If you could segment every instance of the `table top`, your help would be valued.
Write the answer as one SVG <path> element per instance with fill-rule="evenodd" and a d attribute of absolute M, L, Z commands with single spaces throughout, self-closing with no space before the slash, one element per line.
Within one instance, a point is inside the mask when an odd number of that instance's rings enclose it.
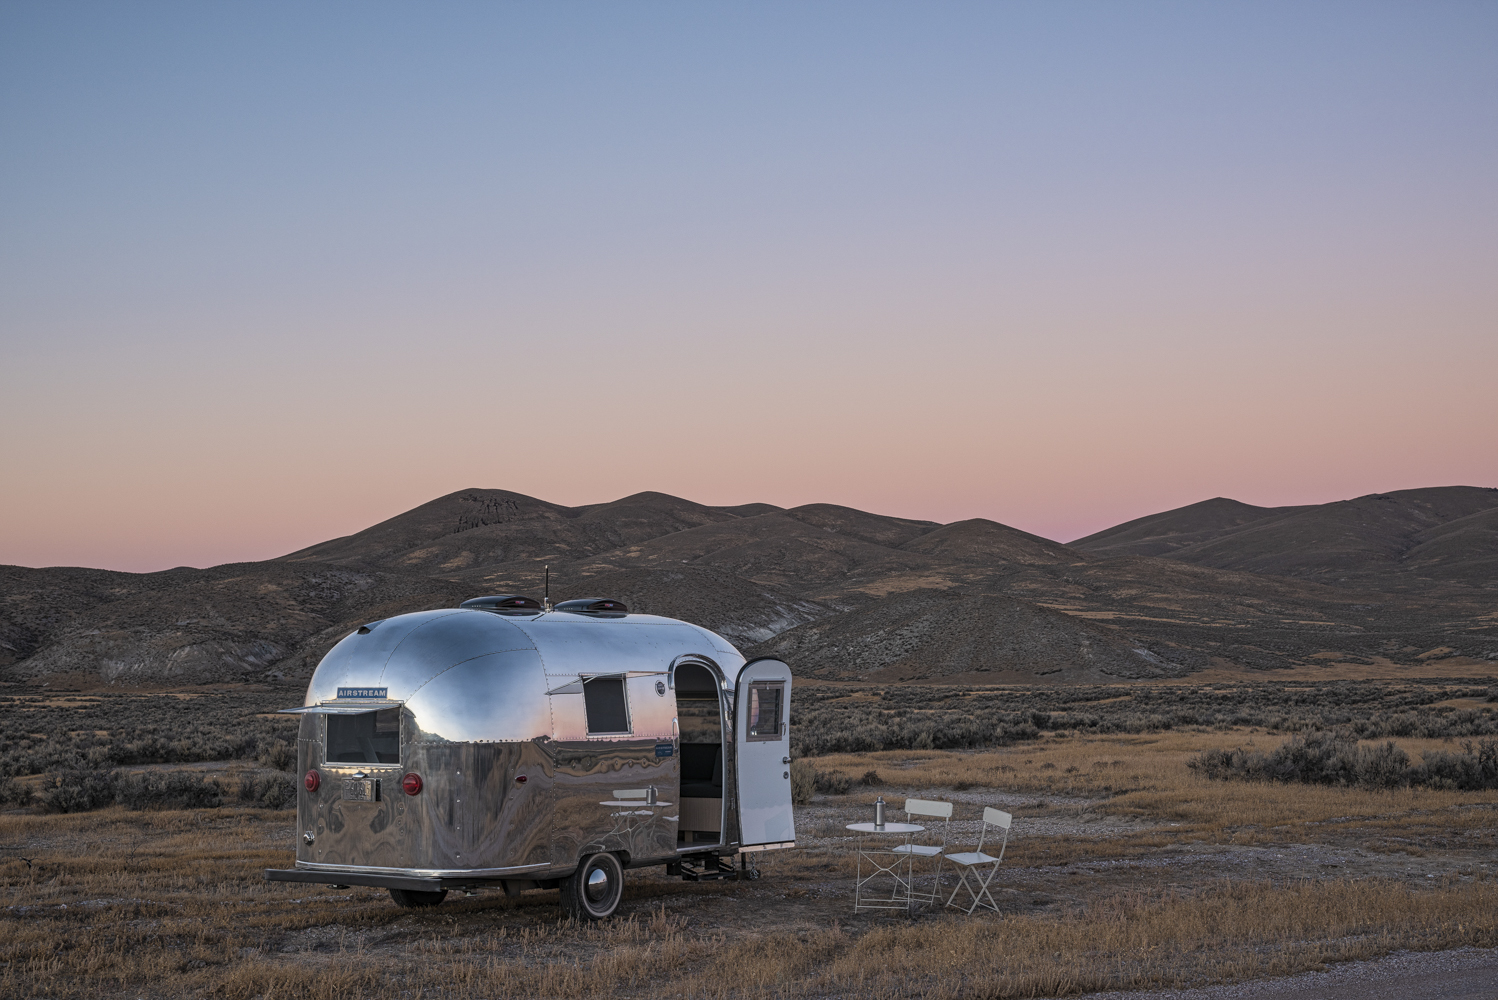
<path fill-rule="evenodd" d="M 846 828 L 853 831 L 865 833 L 877 833 L 904 834 L 924 831 L 924 826 L 906 823 L 886 822 L 882 828 L 876 827 L 873 822 L 848 824 Z"/>
<path fill-rule="evenodd" d="M 654 803 L 649 803 L 642 799 L 635 800 L 613 800 L 600 802 L 601 805 L 613 807 L 625 807 L 630 806 L 648 808 L 673 805 L 673 803 L 664 801 L 658 801 Z"/>

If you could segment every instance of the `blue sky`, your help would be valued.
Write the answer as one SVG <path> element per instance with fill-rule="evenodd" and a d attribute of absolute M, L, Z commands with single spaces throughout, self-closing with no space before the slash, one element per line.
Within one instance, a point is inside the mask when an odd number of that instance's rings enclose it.
<path fill-rule="evenodd" d="M 1490 3 L 1045 3 L 961 4 L 7 4 L 0 12 L 0 456 L 0 562 L 152 568 L 265 557 L 360 527 L 452 489 L 488 485 L 579 504 L 654 488 L 713 503 L 826 501 L 939 521 L 981 515 L 1064 540 L 1138 515 L 1219 494 L 1259 503 L 1319 502 L 1379 490 L 1459 482 L 1498 486 L 1498 442 L 1489 400 L 1498 362 L 1498 7 Z"/>

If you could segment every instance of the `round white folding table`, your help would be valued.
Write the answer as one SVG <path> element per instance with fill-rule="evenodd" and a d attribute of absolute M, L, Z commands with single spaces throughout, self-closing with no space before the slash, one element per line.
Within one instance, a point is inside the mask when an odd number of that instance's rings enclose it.
<path fill-rule="evenodd" d="M 847 829 L 862 834 L 857 850 L 857 864 L 854 906 L 855 912 L 865 909 L 900 909 L 908 911 L 912 904 L 913 856 L 910 852 L 898 852 L 890 848 L 868 846 L 869 837 L 903 835 L 907 844 L 911 835 L 925 830 L 924 826 L 906 823 L 887 822 L 881 826 L 869 822 L 848 824 Z M 866 889 L 874 879 L 888 879 L 890 892 L 887 898 L 881 894 L 871 896 Z M 907 870 L 902 874 L 899 870 L 902 862 Z M 868 875 L 863 874 L 866 863 L 870 869 Z"/>

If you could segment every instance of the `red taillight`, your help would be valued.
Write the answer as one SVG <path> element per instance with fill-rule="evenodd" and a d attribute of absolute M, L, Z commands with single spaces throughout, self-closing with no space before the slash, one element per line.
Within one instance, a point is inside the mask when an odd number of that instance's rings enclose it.
<path fill-rule="evenodd" d="M 522 774 L 517 776 L 515 780 L 519 784 L 525 784 L 528 780 L 527 776 Z"/>
<path fill-rule="evenodd" d="M 308 792 L 316 792 L 320 785 L 320 775 L 318 771 L 314 769 L 307 772 L 304 779 L 304 786 Z"/>
<path fill-rule="evenodd" d="M 423 785 L 422 780 L 418 774 L 412 772 L 404 775 L 401 781 L 401 786 L 404 792 L 408 795 L 413 796 L 419 793 L 422 789 Z"/>

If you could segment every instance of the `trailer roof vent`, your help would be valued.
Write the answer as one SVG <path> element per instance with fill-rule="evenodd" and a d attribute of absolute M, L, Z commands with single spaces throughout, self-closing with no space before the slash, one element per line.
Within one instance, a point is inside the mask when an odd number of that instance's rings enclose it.
<path fill-rule="evenodd" d="M 583 598 L 561 602 L 554 606 L 555 611 L 590 615 L 598 617 L 622 617 L 628 614 L 628 608 L 624 603 L 617 600 L 596 598 Z"/>
<path fill-rule="evenodd" d="M 486 611 L 503 615 L 536 615 L 544 610 L 541 603 L 532 598 L 516 595 L 496 595 L 475 598 L 461 603 L 460 608 Z"/>

